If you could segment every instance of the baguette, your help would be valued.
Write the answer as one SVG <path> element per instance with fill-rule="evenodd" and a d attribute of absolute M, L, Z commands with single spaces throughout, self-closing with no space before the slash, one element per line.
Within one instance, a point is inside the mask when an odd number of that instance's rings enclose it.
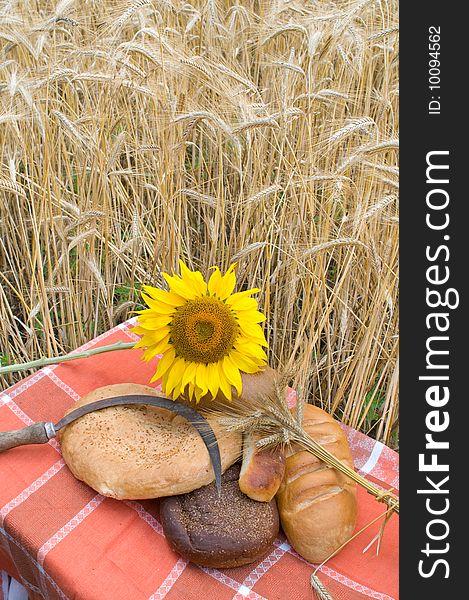
<path fill-rule="evenodd" d="M 337 550 L 340 546 L 350 538 L 355 528 L 357 508 L 356 497 L 356 484 L 346 476 L 298 446 L 294 446 L 287 452 L 285 475 L 276 497 L 283 529 L 292 547 L 305 559 L 314 563 L 321 563 Z M 320 408 L 307 404 L 304 408 L 304 416 L 303 427 L 309 435 L 347 465 L 353 468 L 353 462 L 346 437 L 340 426 L 333 418 Z"/>

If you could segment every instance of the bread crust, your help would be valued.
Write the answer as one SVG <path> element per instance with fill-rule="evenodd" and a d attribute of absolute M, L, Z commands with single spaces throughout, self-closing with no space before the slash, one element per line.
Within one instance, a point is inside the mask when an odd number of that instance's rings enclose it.
<path fill-rule="evenodd" d="M 242 492 L 252 499 L 263 502 L 270 502 L 274 497 L 278 490 L 283 478 L 285 470 L 285 456 L 284 449 L 279 447 L 263 449 L 257 449 L 255 443 L 264 436 L 252 432 L 248 432 L 244 435 L 243 444 L 243 458 L 239 481 L 239 486 Z"/>
<path fill-rule="evenodd" d="M 182 417 L 167 410 L 145 405 L 111 407 L 86 415 L 69 425 L 58 433 L 64 460 L 76 478 L 86 483 L 102 495 L 118 499 L 146 499 L 185 493 L 208 484 L 214 480 L 214 473 L 206 447 L 195 428 Z M 74 405 L 71 410 L 95 401 L 116 396 L 138 394 L 163 395 L 152 387 L 131 383 L 105 386 L 89 393 Z M 218 440 L 223 472 L 241 456 L 241 437 L 239 433 L 225 433 L 214 420 L 208 419 Z"/>
<path fill-rule="evenodd" d="M 296 446 L 289 451 L 286 460 L 285 475 L 276 497 L 283 530 L 294 549 L 305 559 L 314 563 L 320 563 L 326 559 L 351 537 L 355 529 L 357 509 L 356 494 L 356 484 L 346 476 L 323 462 L 310 453 Z M 353 461 L 346 437 L 339 424 L 322 409 L 308 404 L 304 406 L 304 417 L 303 426 L 307 433 L 344 463 L 353 469 Z"/>
<path fill-rule="evenodd" d="M 213 483 L 188 494 L 162 499 L 160 503 L 160 518 L 166 538 L 171 547 L 185 558 L 200 565 L 215 568 L 231 568 L 248 564 L 261 559 L 270 551 L 279 529 L 279 519 L 275 499 L 268 503 L 254 501 L 241 492 L 238 485 L 239 465 L 235 464 L 226 471 L 222 478 L 222 494 L 219 498 Z"/>

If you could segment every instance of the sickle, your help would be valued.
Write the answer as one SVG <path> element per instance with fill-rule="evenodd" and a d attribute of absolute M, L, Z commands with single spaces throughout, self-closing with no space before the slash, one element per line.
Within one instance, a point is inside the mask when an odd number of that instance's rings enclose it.
<path fill-rule="evenodd" d="M 50 439 L 54 438 L 59 430 L 85 415 L 98 410 L 115 406 L 134 405 L 150 405 L 169 410 L 182 416 L 193 425 L 201 437 L 206 447 L 210 457 L 215 476 L 216 487 L 219 495 L 221 494 L 221 461 L 219 448 L 216 437 L 209 423 L 202 415 L 192 408 L 184 404 L 165 398 L 149 395 L 130 395 L 109 398 L 93 402 L 71 411 L 55 424 L 51 422 L 38 422 L 16 431 L 0 432 L 0 452 L 22 445 L 47 443 Z"/>

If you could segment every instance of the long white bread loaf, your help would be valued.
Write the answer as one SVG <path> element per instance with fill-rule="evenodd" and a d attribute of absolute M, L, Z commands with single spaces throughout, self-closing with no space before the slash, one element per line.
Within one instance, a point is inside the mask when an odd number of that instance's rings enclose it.
<path fill-rule="evenodd" d="M 340 472 L 330 467 L 310 453 L 298 447 L 293 447 L 287 453 L 284 478 L 276 496 L 283 529 L 290 543 L 297 552 L 307 560 L 314 563 L 321 563 L 351 537 L 355 529 L 357 508 L 356 497 L 356 484 Z M 346 437 L 339 424 L 328 414 L 320 408 L 310 405 L 305 405 L 303 426 L 309 435 L 347 465 L 353 468 L 353 462 Z"/>

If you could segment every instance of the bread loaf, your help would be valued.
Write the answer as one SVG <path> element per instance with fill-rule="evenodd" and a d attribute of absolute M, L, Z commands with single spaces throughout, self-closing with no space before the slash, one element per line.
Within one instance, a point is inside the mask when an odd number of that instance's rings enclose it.
<path fill-rule="evenodd" d="M 275 499 L 269 503 L 253 501 L 241 492 L 238 485 L 239 465 L 235 464 L 226 471 L 222 477 L 222 493 L 220 498 L 213 483 L 187 494 L 162 499 L 160 503 L 160 518 L 166 538 L 171 547 L 185 558 L 201 565 L 218 568 L 231 568 L 251 563 L 262 558 L 272 549 L 272 545 L 279 531 L 279 520 Z"/>
<path fill-rule="evenodd" d="M 287 454 L 284 478 L 277 494 L 277 500 L 282 527 L 292 547 L 305 559 L 314 563 L 321 563 L 340 547 L 354 532 L 356 521 L 356 484 L 346 476 L 317 458 L 313 454 L 294 446 Z M 305 405 L 303 427 L 309 435 L 347 465 L 353 469 L 352 458 L 346 437 L 338 423 L 324 411 L 312 405 Z"/>
<path fill-rule="evenodd" d="M 185 493 L 208 484 L 214 480 L 213 468 L 206 448 L 197 430 L 184 418 L 167 410 L 147 405 L 128 405 L 108 408 L 85 415 L 58 432 L 64 460 L 75 476 L 103 495 L 119 499 L 146 499 Z M 117 396 L 137 394 L 162 395 L 158 391 L 147 386 L 129 383 L 110 385 L 95 390 L 85 396 L 71 408 L 74 409 L 94 401 Z M 237 433 L 225 433 L 216 421 L 207 417 L 218 440 L 223 471 L 239 459 L 241 452 L 241 435 Z"/>
<path fill-rule="evenodd" d="M 254 500 L 265 502 L 270 502 L 274 497 L 278 490 L 283 478 L 285 470 L 285 458 L 283 448 L 278 447 L 274 448 L 260 449 L 256 449 L 256 441 L 265 436 L 251 432 L 247 432 L 244 436 L 243 443 L 243 458 L 239 481 L 239 486 L 242 492 Z"/>
<path fill-rule="evenodd" d="M 280 485 L 284 472 L 284 452 L 280 448 L 259 450 L 255 446 L 256 441 L 262 436 L 252 433 L 245 433 L 243 444 L 243 459 L 239 482 L 240 490 L 253 500 L 269 502 L 273 499 Z M 242 380 L 242 391 L 241 398 L 253 403 L 259 403 L 274 393 L 276 374 L 272 368 L 266 366 L 263 370 L 253 374 L 241 374 Z M 236 402 L 237 394 L 233 389 L 233 402 Z M 210 406 L 210 402 L 206 402 L 203 406 Z"/>
<path fill-rule="evenodd" d="M 242 389 L 241 398 L 245 399 L 251 402 L 257 402 L 272 394 L 274 391 L 276 373 L 274 369 L 267 366 L 260 371 L 253 374 L 241 373 Z M 197 405 L 197 409 L 209 409 L 213 402 L 212 394 L 208 394 L 202 398 Z M 226 401 L 225 396 L 220 391 L 215 400 Z M 233 403 L 238 397 L 237 391 L 232 387 L 232 393 Z M 181 398 L 180 400 L 190 405 L 194 405 L 192 401 L 187 399 Z"/>

